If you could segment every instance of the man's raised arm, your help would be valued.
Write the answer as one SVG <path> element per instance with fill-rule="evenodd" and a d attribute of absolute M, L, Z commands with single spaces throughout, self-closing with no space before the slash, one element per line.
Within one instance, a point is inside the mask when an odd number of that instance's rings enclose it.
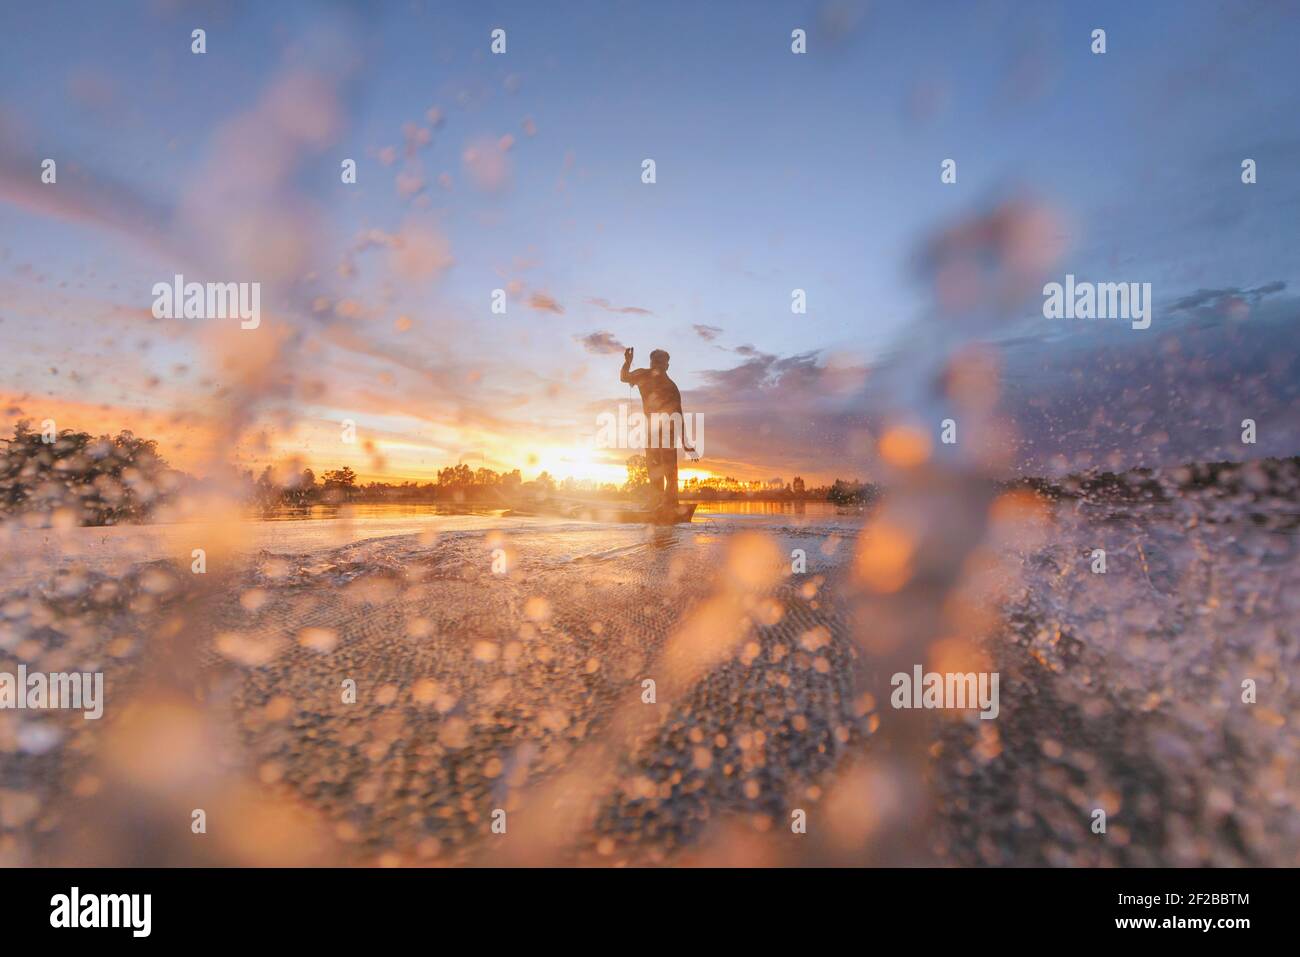
<path fill-rule="evenodd" d="M 633 348 L 630 347 L 625 349 L 624 356 L 624 360 L 620 374 L 620 381 L 626 383 L 632 381 L 629 375 L 630 366 L 633 360 Z"/>

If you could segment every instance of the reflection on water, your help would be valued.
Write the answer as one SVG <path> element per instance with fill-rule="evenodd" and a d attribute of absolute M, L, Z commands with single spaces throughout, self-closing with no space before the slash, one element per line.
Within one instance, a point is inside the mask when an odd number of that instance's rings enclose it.
<path fill-rule="evenodd" d="M 706 515 L 771 516 L 788 516 L 798 520 L 820 520 L 864 515 L 861 508 L 850 506 L 841 506 L 825 501 L 729 501 L 725 502 L 700 502 L 695 514 L 696 518 Z"/>
<path fill-rule="evenodd" d="M 453 515 L 501 515 L 507 510 L 498 505 L 443 503 L 418 504 L 406 503 L 355 503 L 343 505 L 282 506 L 250 514 L 251 519 L 270 521 L 338 520 L 390 520 Z M 719 501 L 698 503 L 695 518 L 696 522 L 707 517 L 735 516 L 742 517 L 781 517 L 795 523 L 861 516 L 864 512 L 858 507 L 837 505 L 827 501 Z"/>
<path fill-rule="evenodd" d="M 417 504 L 407 503 L 352 503 L 343 505 L 279 506 L 270 509 L 258 510 L 249 516 L 255 520 L 276 521 L 331 520 L 406 519 L 427 516 L 464 515 L 498 515 L 506 511 L 500 505 L 442 503 Z"/>

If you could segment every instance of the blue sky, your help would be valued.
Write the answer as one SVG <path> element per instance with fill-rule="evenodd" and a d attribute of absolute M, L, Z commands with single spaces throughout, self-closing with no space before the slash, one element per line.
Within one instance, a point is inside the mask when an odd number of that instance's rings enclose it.
<path fill-rule="evenodd" d="M 878 432 L 863 391 L 800 372 L 803 390 L 778 380 L 808 355 L 811 368 L 870 368 L 932 346 L 922 371 L 978 336 L 952 323 L 936 325 L 935 281 L 917 261 L 934 238 L 1019 200 L 1048 212 L 1060 249 L 1045 277 L 1152 282 L 1158 310 L 1153 343 L 1177 322 L 1158 311 L 1197 289 L 1246 289 L 1295 280 L 1296 223 L 1300 221 L 1299 16 L 1293 3 L 663 3 L 93 4 L 8 5 L 0 14 L 0 347 L 11 405 L 39 418 L 42 402 L 143 409 L 211 423 L 249 462 L 272 455 L 355 456 L 359 472 L 416 475 L 475 451 L 496 467 L 564 467 L 566 447 L 595 410 L 620 399 L 616 355 L 589 352 L 579 340 L 597 331 L 638 349 L 667 348 L 686 398 L 716 412 L 714 470 L 750 474 L 827 473 L 855 420 Z M 248 343 L 216 347 L 190 329 L 141 325 L 152 283 L 183 270 L 193 279 L 263 280 L 281 339 L 267 364 L 240 367 Z M 1041 296 L 972 303 L 980 338 L 1052 341 L 1053 361 L 1085 363 L 1096 334 L 1062 337 L 1040 316 Z M 808 434 L 763 436 L 725 406 L 729 395 L 753 410 L 799 408 Z M 352 416 L 384 451 L 363 453 L 332 442 L 333 423 Z M 59 185 L 39 185 L 39 159 L 59 158 Z M 487 312 L 490 290 L 510 286 L 508 315 Z M 807 289 L 808 315 L 790 314 L 790 290 Z M 1241 158 L 1258 161 L 1259 183 L 1240 184 Z M 791 55 L 790 30 L 807 29 L 809 53 Z M 339 183 L 340 160 L 357 159 L 357 185 Z M 423 257 L 405 269 L 383 236 Z M 489 53 L 489 31 L 507 30 L 507 54 Z M 207 54 L 190 54 L 192 28 L 207 30 Z M 939 183 L 943 159 L 957 160 L 957 184 Z M 658 183 L 640 183 L 641 160 L 656 160 Z M 1089 52 L 1093 28 L 1107 30 L 1107 53 Z M 590 300 L 650 313 L 613 313 Z"/>

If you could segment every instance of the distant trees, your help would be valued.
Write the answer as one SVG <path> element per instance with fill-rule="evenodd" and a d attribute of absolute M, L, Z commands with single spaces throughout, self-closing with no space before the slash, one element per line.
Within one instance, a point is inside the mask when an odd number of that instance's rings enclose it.
<path fill-rule="evenodd" d="M 458 465 L 440 469 L 438 473 L 437 484 L 441 487 L 449 489 L 465 489 L 475 485 L 475 472 L 467 465 L 458 463 Z M 489 471 L 484 468 L 479 471 Z"/>
<path fill-rule="evenodd" d="M 860 504 L 872 501 L 876 493 L 875 487 L 859 481 L 845 481 L 837 478 L 826 493 L 826 500 L 838 505 Z"/>
<path fill-rule="evenodd" d="M 325 472 L 322 477 L 322 490 L 326 501 L 333 503 L 350 501 L 356 489 L 357 476 L 349 466 Z"/>
<path fill-rule="evenodd" d="M 484 504 L 490 506 L 509 505 L 523 498 L 561 494 L 569 496 L 634 497 L 649 487 L 649 475 L 645 456 L 636 453 L 626 460 L 626 481 L 621 485 L 569 478 L 558 480 L 545 471 L 526 483 L 518 469 L 506 472 L 460 464 L 437 470 L 435 482 L 361 482 L 354 470 L 346 465 L 318 474 L 298 464 L 265 467 L 257 474 L 245 469 L 217 478 L 197 479 L 171 468 L 158 452 L 157 443 L 124 430 L 114 436 L 64 430 L 56 434 L 34 432 L 29 421 L 18 422 L 11 438 L 0 438 L 0 519 L 22 513 L 44 513 L 50 521 L 91 526 L 156 520 L 159 508 L 182 504 L 181 493 L 232 495 L 261 511 L 363 502 Z M 728 475 L 686 479 L 682 484 L 683 497 L 699 499 L 827 500 L 839 504 L 856 504 L 873 500 L 875 486 L 837 479 L 833 485 L 809 489 L 800 475 L 787 485 L 777 479 L 741 481 Z"/>
<path fill-rule="evenodd" d="M 324 488 L 332 488 L 351 489 L 356 487 L 356 474 L 350 467 L 345 466 L 340 469 L 325 472 L 322 477 Z"/>
<path fill-rule="evenodd" d="M 363 484 L 350 465 L 322 472 L 319 483 L 312 469 L 305 469 L 282 487 L 268 486 L 275 471 L 269 466 L 254 483 L 251 473 L 246 473 L 251 489 L 248 497 L 263 509 L 283 506 L 304 507 L 318 504 L 335 505 L 357 502 L 401 502 L 412 503 L 450 501 L 459 503 L 485 501 L 496 503 L 502 500 L 499 491 L 508 493 L 524 484 L 519 469 L 503 474 L 486 468 L 472 469 L 465 464 L 439 469 L 436 482 L 423 483 L 408 481 L 396 483 L 373 481 Z"/>
<path fill-rule="evenodd" d="M 649 487 L 649 477 L 647 461 L 644 455 L 637 454 L 631 456 L 626 460 L 627 480 L 623 486 L 623 490 L 630 493 L 634 493 Z"/>
<path fill-rule="evenodd" d="M 689 477 L 681 485 L 681 493 L 684 498 L 706 501 L 749 500 L 774 501 L 828 501 L 838 504 L 859 504 L 873 500 L 877 490 L 872 484 L 858 481 L 850 482 L 838 479 L 833 484 L 810 488 L 801 476 L 795 476 L 789 484 L 775 478 L 764 480 L 741 480 L 731 476 L 712 475 L 704 478 Z"/>
<path fill-rule="evenodd" d="M 524 484 L 519 469 L 506 473 L 500 473 L 485 467 L 474 469 L 464 463 L 438 470 L 436 485 L 425 486 L 433 491 L 433 499 L 460 502 L 499 502 L 504 492 L 507 497 Z"/>
<path fill-rule="evenodd" d="M 311 469 L 306 469 L 285 488 L 265 487 L 275 470 L 267 467 L 255 483 L 250 472 L 246 477 L 252 488 L 249 497 L 263 506 L 329 504 L 352 502 L 452 502 L 460 504 L 510 504 L 521 497 L 545 497 L 557 494 L 578 497 L 635 497 L 649 487 L 649 472 L 644 454 L 634 454 L 625 459 L 626 479 L 621 485 L 567 477 L 561 480 L 544 471 L 526 483 L 518 469 L 503 473 L 484 467 L 473 468 L 463 463 L 438 469 L 435 482 L 362 482 L 348 466 L 324 472 L 319 483 Z M 859 504 L 872 499 L 876 489 L 867 483 L 837 479 L 833 485 L 810 488 L 800 475 L 787 484 L 778 479 L 741 480 L 728 476 L 712 476 L 704 478 L 689 477 L 680 484 L 683 497 L 708 501 L 745 500 L 800 500 L 829 501 L 839 504 Z"/>
<path fill-rule="evenodd" d="M 66 429 L 52 435 L 32 431 L 29 419 L 18 422 L 12 438 L 0 439 L 0 516 L 29 512 L 44 512 L 54 517 L 63 514 L 71 524 L 102 525 L 141 521 L 172 497 L 184 478 L 158 454 L 157 443 L 122 430 L 115 436 L 96 436 Z"/>
<path fill-rule="evenodd" d="M 318 491 L 315 473 L 309 468 L 305 468 L 291 485 L 283 491 L 282 497 L 296 505 L 305 505 L 315 500 Z"/>

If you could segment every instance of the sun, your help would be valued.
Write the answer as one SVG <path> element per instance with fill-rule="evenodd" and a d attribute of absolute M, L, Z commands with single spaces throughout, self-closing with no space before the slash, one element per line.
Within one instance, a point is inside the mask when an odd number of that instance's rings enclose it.
<path fill-rule="evenodd" d="M 536 457 L 536 467 L 539 471 L 545 471 L 558 480 L 569 478 L 593 482 L 622 484 L 627 478 L 626 466 L 601 460 L 594 449 L 578 447 L 558 447 L 539 452 Z"/>
<path fill-rule="evenodd" d="M 626 463 L 610 461 L 601 457 L 598 449 L 579 447 L 553 447 L 536 453 L 529 462 L 538 472 L 545 471 L 558 481 L 568 478 L 599 483 L 610 483 L 621 486 L 627 479 Z M 679 484 L 693 478 L 699 482 L 712 477 L 712 473 L 706 469 L 678 467 Z M 688 461 L 682 458 L 682 464 Z"/>

